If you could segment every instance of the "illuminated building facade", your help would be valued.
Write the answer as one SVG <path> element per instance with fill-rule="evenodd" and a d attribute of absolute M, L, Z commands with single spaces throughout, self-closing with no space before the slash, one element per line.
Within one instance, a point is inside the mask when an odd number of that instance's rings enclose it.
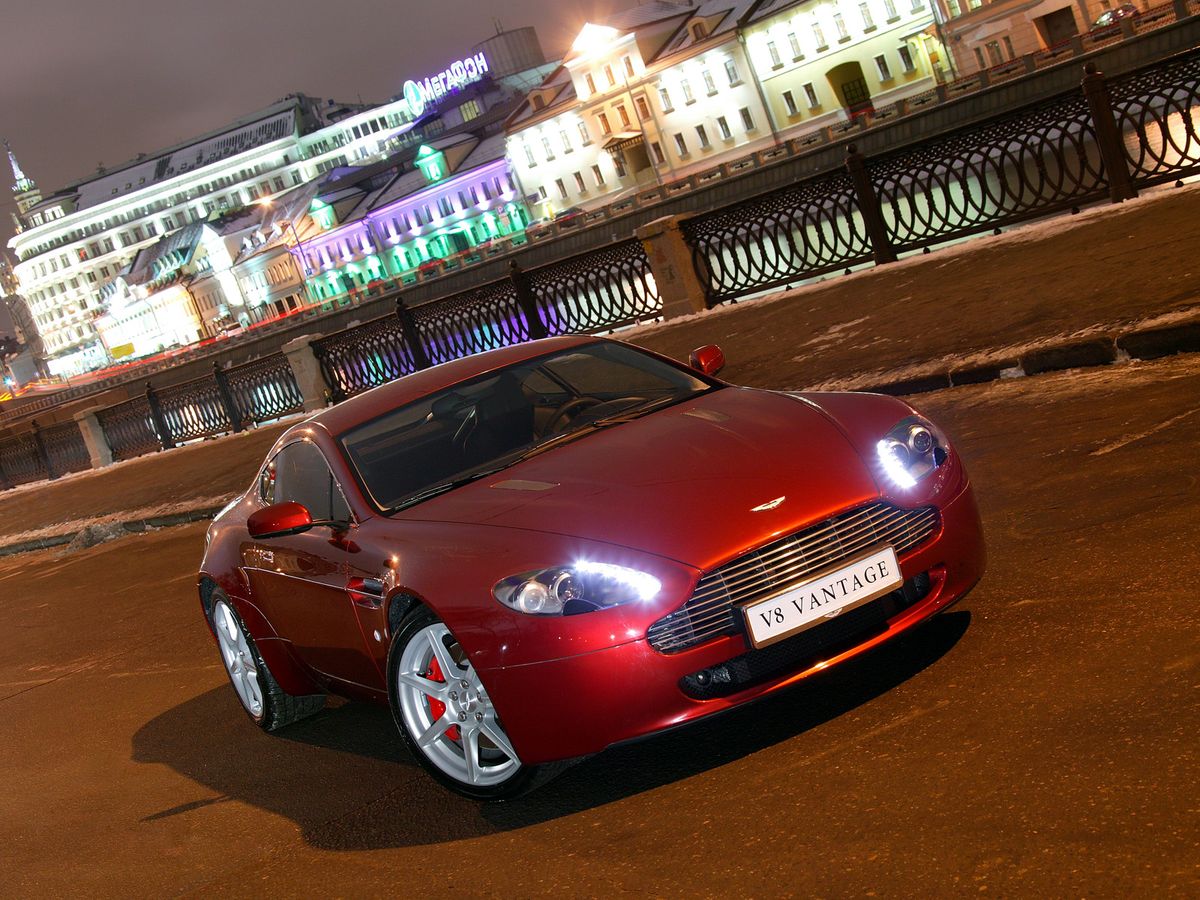
<path fill-rule="evenodd" d="M 567 207 L 594 203 L 598 198 L 680 177 L 773 143 L 775 138 L 740 38 L 738 21 L 752 9 L 754 3 L 723 0 L 690 6 L 658 1 L 615 14 L 604 24 L 588 23 L 580 33 L 560 68 L 532 92 L 508 122 L 508 158 L 539 214 L 548 215 Z"/>
<path fill-rule="evenodd" d="M 49 370 L 54 374 L 70 374 L 105 364 L 108 358 L 93 322 L 101 313 L 101 288 L 128 268 L 140 251 L 154 246 L 161 236 L 321 176 L 330 169 L 392 150 L 413 125 L 404 99 L 369 109 L 295 95 L 215 132 L 82 179 L 22 210 L 20 232 L 8 244 L 18 259 L 14 268 L 44 341 Z"/>
<path fill-rule="evenodd" d="M 758 4 L 742 27 L 747 49 L 779 132 L 793 134 L 833 124 L 928 90 L 950 74 L 944 49 L 935 35 L 932 0 L 812 0 L 808 2 L 777 0 Z"/>
<path fill-rule="evenodd" d="M 520 190 L 505 158 L 505 137 L 499 134 L 483 137 L 459 133 L 420 147 L 409 167 L 381 186 L 368 185 L 318 195 L 312 202 L 311 217 L 323 231 L 300 242 L 294 253 L 307 277 L 310 300 L 321 301 L 363 288 L 383 279 L 414 280 L 419 268 L 439 268 L 443 261 L 470 252 L 484 243 L 522 236 L 530 215 L 521 201 Z"/>
<path fill-rule="evenodd" d="M 981 0 L 929 0 L 937 5 L 942 19 L 946 43 L 953 51 L 955 65 L 960 75 L 969 74 L 1001 64 L 1020 56 L 1065 43 L 1076 35 L 1086 33 L 1102 12 L 1121 6 L 1121 0 L 996 0 L 986 4 Z"/>

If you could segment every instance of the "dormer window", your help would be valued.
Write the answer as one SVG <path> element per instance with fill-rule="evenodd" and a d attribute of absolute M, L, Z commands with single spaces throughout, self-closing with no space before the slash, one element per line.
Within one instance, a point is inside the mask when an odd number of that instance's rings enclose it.
<path fill-rule="evenodd" d="M 540 95 L 534 95 L 532 99 L 532 105 L 535 110 L 542 110 L 545 106 L 545 99 Z"/>
<path fill-rule="evenodd" d="M 691 29 L 693 38 L 697 41 L 702 40 L 707 36 L 707 31 L 704 23 L 700 22 L 692 23 Z"/>

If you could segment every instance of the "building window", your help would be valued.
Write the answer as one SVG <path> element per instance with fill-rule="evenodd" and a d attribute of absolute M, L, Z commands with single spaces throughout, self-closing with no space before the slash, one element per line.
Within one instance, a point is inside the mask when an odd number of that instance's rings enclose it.
<path fill-rule="evenodd" d="M 617 176 L 620 178 L 626 177 L 627 172 L 623 155 L 619 152 L 612 155 L 612 159 Z"/>
<path fill-rule="evenodd" d="M 606 113 L 602 112 L 598 114 L 598 120 L 603 134 L 607 135 L 612 133 L 612 131 L 610 123 Z"/>
<path fill-rule="evenodd" d="M 585 193 L 587 189 L 583 177 L 581 173 L 577 171 L 574 173 L 574 177 L 576 184 L 578 193 Z"/>
<path fill-rule="evenodd" d="M 726 120 L 725 116 L 719 116 L 716 121 L 722 138 L 726 140 L 732 139 L 732 133 Z"/>
<path fill-rule="evenodd" d="M 623 59 L 624 70 L 628 78 L 633 78 L 635 75 L 634 67 L 630 56 L 626 55 Z"/>
<path fill-rule="evenodd" d="M 699 41 L 706 37 L 706 29 L 704 23 L 698 22 L 691 26 L 692 35 L 694 40 Z"/>
<path fill-rule="evenodd" d="M 587 146 L 591 144 L 592 142 L 591 138 L 585 123 L 583 122 L 578 122 L 578 128 L 580 133 L 582 145 Z"/>
<path fill-rule="evenodd" d="M 606 64 L 604 67 L 604 71 L 608 86 L 611 87 L 615 86 L 616 82 L 615 75 L 610 64 Z"/>
<path fill-rule="evenodd" d="M 660 100 L 664 113 L 669 113 L 673 111 L 673 107 L 670 98 L 669 91 L 664 87 L 660 87 L 659 90 Z"/>
<path fill-rule="evenodd" d="M 545 98 L 539 94 L 532 97 L 532 105 L 535 110 L 542 110 L 545 106 Z"/>
<path fill-rule="evenodd" d="M 1015 59 L 1015 51 L 1010 37 L 1006 35 L 1003 38 L 1009 61 Z"/>
<path fill-rule="evenodd" d="M 684 157 L 688 156 L 688 151 L 685 139 L 683 133 L 676 133 L 674 136 L 677 151 L 680 157 Z"/>
<path fill-rule="evenodd" d="M 592 73 L 585 73 L 585 80 L 589 94 L 595 94 L 597 91 L 594 79 Z"/>
<path fill-rule="evenodd" d="M 991 65 L 998 65 L 1003 62 L 1003 58 L 1001 54 L 999 42 L 994 40 L 987 42 L 986 47 Z"/>
<path fill-rule="evenodd" d="M 569 136 L 566 130 L 560 130 L 560 138 L 564 154 L 569 153 L 573 151 Z"/>
<path fill-rule="evenodd" d="M 651 143 L 651 149 L 656 165 L 662 165 L 665 161 L 665 155 L 659 142 L 655 141 Z"/>
<path fill-rule="evenodd" d="M 711 146 L 707 135 L 705 127 L 702 125 L 697 125 L 695 128 L 700 145 L 702 149 L 707 149 Z"/>
<path fill-rule="evenodd" d="M 564 200 L 568 199 L 569 195 L 566 186 L 561 178 L 555 179 L 555 184 L 558 190 L 561 199 Z"/>
<path fill-rule="evenodd" d="M 798 61 L 802 59 L 804 55 L 801 48 L 798 38 L 795 32 L 790 32 L 787 36 L 791 53 L 794 61 Z"/>
<path fill-rule="evenodd" d="M 898 49 L 898 55 L 902 64 L 902 68 L 905 73 L 912 73 L 915 69 L 912 55 L 908 45 L 901 45 Z"/>
<path fill-rule="evenodd" d="M 913 0 L 911 10 L 912 13 L 922 12 L 924 8 L 924 0 Z"/>
<path fill-rule="evenodd" d="M 793 93 L 789 90 L 782 93 L 782 98 L 785 104 L 786 109 L 788 116 L 794 116 L 798 114 L 798 108 L 795 101 Z"/>
<path fill-rule="evenodd" d="M 814 22 L 812 28 L 817 47 L 818 52 L 827 48 L 828 45 L 824 35 L 822 27 L 819 23 Z"/>
<path fill-rule="evenodd" d="M 716 94 L 717 90 L 710 70 L 706 68 L 702 70 L 702 76 L 705 86 L 706 91 L 709 96 Z"/>
<path fill-rule="evenodd" d="M 622 126 L 628 129 L 631 125 L 631 120 L 624 105 L 619 104 L 615 107 L 621 121 Z"/>
<path fill-rule="evenodd" d="M 537 163 L 530 145 L 526 143 L 523 145 L 529 167 L 535 167 Z"/>
<path fill-rule="evenodd" d="M 833 18 L 839 41 L 849 40 L 850 37 L 841 12 L 835 12 Z"/>
<path fill-rule="evenodd" d="M 773 41 L 768 41 L 766 45 L 772 68 L 775 69 L 782 67 L 782 61 L 776 45 Z"/>
<path fill-rule="evenodd" d="M 892 77 L 885 55 L 879 55 L 874 58 L 879 77 L 881 81 L 889 81 Z"/>
<path fill-rule="evenodd" d="M 973 49 L 976 59 L 978 67 L 980 70 L 987 68 L 981 49 L 978 47 L 974 47 Z"/>
<path fill-rule="evenodd" d="M 538 187 L 538 191 L 539 197 L 542 202 L 548 199 L 548 194 L 546 189 L 544 185 Z"/>
<path fill-rule="evenodd" d="M 889 23 L 899 18 L 894 0 L 884 0 L 885 14 Z"/>
<path fill-rule="evenodd" d="M 454 210 L 451 202 L 448 197 L 442 196 L 438 201 L 438 208 L 442 216 L 449 216 L 453 214 Z M 343 255 L 349 255 L 348 250 L 344 247 L 345 251 Z"/>
<path fill-rule="evenodd" d="M 961 15 L 961 9 L 957 0 L 947 0 L 948 13 L 951 18 Z"/>
<path fill-rule="evenodd" d="M 731 59 L 726 59 L 724 66 L 728 82 L 731 87 L 741 84 L 741 78 L 735 60 Z"/>
<path fill-rule="evenodd" d="M 685 104 L 690 104 L 694 102 L 694 98 L 690 86 L 689 80 L 685 78 L 680 80 L 680 86 L 685 100 Z"/>
<path fill-rule="evenodd" d="M 545 155 L 548 162 L 555 159 L 550 140 L 547 136 L 542 136 L 542 142 Z"/>
<path fill-rule="evenodd" d="M 810 109 L 820 106 L 818 96 L 812 83 L 807 83 L 803 86 Z"/>
<path fill-rule="evenodd" d="M 603 187 L 605 183 L 602 171 L 598 164 L 593 164 L 591 168 L 595 182 L 597 187 Z"/>
<path fill-rule="evenodd" d="M 639 118 L 642 121 L 646 121 L 651 118 L 651 114 L 647 100 L 642 95 L 636 98 L 635 102 Z"/>
<path fill-rule="evenodd" d="M 754 131 L 755 127 L 753 117 L 751 111 L 748 107 L 742 107 L 739 111 L 744 129 L 748 132 Z"/>
<path fill-rule="evenodd" d="M 876 28 L 869 5 L 865 2 L 859 3 L 859 8 L 863 23 L 864 29 L 868 31 Z"/>

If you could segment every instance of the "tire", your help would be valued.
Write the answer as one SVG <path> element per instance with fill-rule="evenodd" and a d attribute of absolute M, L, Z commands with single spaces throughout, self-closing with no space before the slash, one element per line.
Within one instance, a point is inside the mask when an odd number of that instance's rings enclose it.
<path fill-rule="evenodd" d="M 298 696 L 290 695 L 283 690 L 271 673 L 248 630 L 227 596 L 218 589 L 211 596 L 210 621 L 227 674 L 243 709 L 253 722 L 265 731 L 273 732 L 314 714 L 323 708 L 326 698 L 323 694 Z"/>
<path fill-rule="evenodd" d="M 388 656 L 388 680 L 390 704 L 396 726 L 407 749 L 434 779 L 454 792 L 475 800 L 500 800 L 518 797 L 545 783 L 567 766 L 563 764 L 532 766 L 521 764 L 487 695 L 484 685 L 447 627 L 426 607 L 418 605 L 402 621 L 394 636 Z"/>

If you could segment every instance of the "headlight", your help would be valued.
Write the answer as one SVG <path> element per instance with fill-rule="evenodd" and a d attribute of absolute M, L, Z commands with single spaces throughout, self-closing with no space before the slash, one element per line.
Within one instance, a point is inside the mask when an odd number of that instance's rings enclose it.
<path fill-rule="evenodd" d="M 644 572 L 614 564 L 580 561 L 568 566 L 559 566 L 513 576 L 502 580 L 494 586 L 493 593 L 497 600 L 514 610 L 531 615 L 571 615 L 633 602 L 646 602 L 654 598 L 661 588 L 660 580 Z"/>
<path fill-rule="evenodd" d="M 876 446 L 878 461 L 888 480 L 898 488 L 909 489 L 915 486 L 919 481 L 945 462 L 948 455 L 948 446 L 946 440 L 930 422 L 915 416 L 909 416 L 898 423 Z"/>

